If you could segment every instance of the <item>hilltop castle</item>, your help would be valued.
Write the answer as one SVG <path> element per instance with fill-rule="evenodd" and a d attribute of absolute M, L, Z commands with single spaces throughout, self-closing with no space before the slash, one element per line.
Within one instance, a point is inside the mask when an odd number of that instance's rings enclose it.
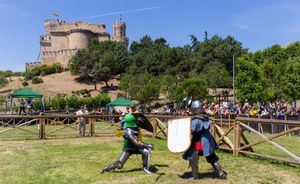
<path fill-rule="evenodd" d="M 126 36 L 126 26 L 125 22 L 113 22 L 113 35 L 111 38 L 110 34 L 105 31 L 105 24 L 90 24 L 86 22 L 81 21 L 69 23 L 65 21 L 57 19 L 50 19 L 45 21 L 45 29 L 46 33 L 40 37 L 40 55 L 41 57 L 39 62 L 26 63 L 26 70 L 45 64 L 47 65 L 57 63 L 61 63 L 63 67 L 67 67 L 69 59 L 79 51 L 79 50 L 86 49 L 92 39 L 96 39 L 99 41 L 103 41 L 110 40 L 123 42 L 126 45 L 128 45 L 128 39 Z"/>

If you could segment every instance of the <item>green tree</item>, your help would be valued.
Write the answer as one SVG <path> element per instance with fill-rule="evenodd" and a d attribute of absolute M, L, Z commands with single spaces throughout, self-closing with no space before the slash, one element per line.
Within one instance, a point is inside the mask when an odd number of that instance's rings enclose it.
<path fill-rule="evenodd" d="M 208 88 L 206 83 L 202 78 L 196 77 L 198 78 L 194 77 L 196 78 L 191 78 L 187 79 L 182 82 L 182 87 L 184 90 L 185 95 L 193 99 L 203 100 L 207 97 L 208 93 Z"/>
<path fill-rule="evenodd" d="M 143 73 L 145 74 L 135 74 L 137 75 L 127 74 L 123 76 L 122 75 L 121 81 L 119 87 L 126 92 L 128 96 L 139 101 L 141 104 L 146 105 L 151 105 L 152 100 L 157 100 L 159 97 L 160 92 L 161 88 L 161 83 L 160 78 L 155 77 L 148 73 Z"/>
<path fill-rule="evenodd" d="M 261 102 L 271 98 L 272 96 L 272 92 L 265 88 L 265 80 L 263 76 L 263 74 L 259 67 L 256 63 L 252 61 L 250 57 L 243 57 L 238 60 L 238 66 L 237 64 L 238 71 L 236 87 L 237 87 L 237 97 L 239 101 L 244 101 L 244 99 L 248 99 L 249 101 L 253 103 L 257 102 Z"/>
<path fill-rule="evenodd" d="M 290 101 L 292 101 L 296 100 L 300 98 L 300 58 L 295 58 L 293 59 L 289 59 L 285 64 L 285 70 L 280 80 L 279 81 L 276 89 L 278 89 L 278 93 L 281 95 L 278 97 L 284 98 Z"/>
<path fill-rule="evenodd" d="M 0 75 L 0 88 L 6 86 L 8 83 L 8 81 L 4 75 Z"/>
<path fill-rule="evenodd" d="M 232 78 L 229 73 L 222 64 L 221 64 L 217 62 L 211 62 L 205 66 L 203 71 L 200 75 L 201 78 L 207 82 L 208 87 L 209 87 L 215 90 L 214 91 L 216 94 L 216 89 L 219 88 L 231 88 L 232 86 Z"/>
<path fill-rule="evenodd" d="M 80 75 L 81 78 L 90 79 L 97 82 L 104 81 L 108 86 L 108 81 L 115 76 L 125 72 L 129 62 L 128 57 L 129 57 L 127 48 L 123 44 L 119 42 L 109 41 L 98 42 L 97 40 L 93 40 L 89 45 L 88 49 L 78 52 L 69 62 L 69 68 L 72 74 L 76 75 Z"/>

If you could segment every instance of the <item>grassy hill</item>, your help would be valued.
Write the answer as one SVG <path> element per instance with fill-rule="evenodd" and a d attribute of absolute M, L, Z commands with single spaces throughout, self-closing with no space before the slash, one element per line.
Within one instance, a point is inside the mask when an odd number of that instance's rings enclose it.
<path fill-rule="evenodd" d="M 39 92 L 44 94 L 46 98 L 48 97 L 52 97 L 59 93 L 73 94 L 72 93 L 72 91 L 75 91 L 83 89 L 93 90 L 94 89 L 94 85 L 92 85 L 82 84 L 75 81 L 76 76 L 72 76 L 69 71 L 66 72 L 58 73 L 41 77 L 42 78 L 44 82 L 40 84 L 32 84 L 30 80 L 28 83 L 30 84 L 27 87 L 31 88 Z M 9 94 L 9 92 L 16 89 L 23 88 L 22 83 L 24 79 L 23 77 L 12 77 L 7 79 L 11 82 L 5 87 L 0 89 L 0 94 L 1 96 L 5 96 Z M 112 99 L 115 99 L 117 95 L 117 91 L 113 91 L 108 94 L 110 95 Z M 117 86 L 118 82 L 119 81 L 114 80 L 110 80 L 108 84 L 112 83 Z M 105 85 L 104 83 L 102 84 L 97 85 L 97 88 L 100 89 L 100 87 Z M 91 93 L 93 94 L 91 95 L 95 95 L 99 93 L 95 91 Z"/>

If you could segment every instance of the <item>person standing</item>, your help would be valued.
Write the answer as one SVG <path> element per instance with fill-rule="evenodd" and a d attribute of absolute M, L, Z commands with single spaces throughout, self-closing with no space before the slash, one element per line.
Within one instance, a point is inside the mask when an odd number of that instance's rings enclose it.
<path fill-rule="evenodd" d="M 189 161 L 189 164 L 192 170 L 192 178 L 188 179 L 199 179 L 198 167 L 199 161 L 199 156 L 204 155 L 208 163 L 210 163 L 217 174 L 219 179 L 227 179 L 227 174 L 221 167 L 219 161 L 219 157 L 215 153 L 218 147 L 214 139 L 209 130 L 210 128 L 210 121 L 203 108 L 203 104 L 199 101 L 192 101 L 191 107 L 193 115 L 192 120 L 192 143 L 188 150 L 182 155 L 182 158 Z"/>
<path fill-rule="evenodd" d="M 34 106 L 32 101 L 29 97 L 27 100 L 28 110 L 28 114 L 32 114 L 33 112 Z"/>
<path fill-rule="evenodd" d="M 24 114 L 26 114 L 25 107 L 25 102 L 23 98 L 22 98 L 20 102 L 19 109 L 20 107 L 19 111 L 19 115 L 21 115 L 23 111 L 23 115 Z"/>
<path fill-rule="evenodd" d="M 87 111 L 85 106 L 83 105 L 81 105 L 80 110 L 79 109 L 76 113 L 77 116 L 81 116 L 79 117 L 78 118 L 78 122 L 79 136 L 80 136 L 84 137 L 85 135 L 87 120 L 87 119 L 82 116 L 89 114 L 88 113 L 88 111 Z"/>

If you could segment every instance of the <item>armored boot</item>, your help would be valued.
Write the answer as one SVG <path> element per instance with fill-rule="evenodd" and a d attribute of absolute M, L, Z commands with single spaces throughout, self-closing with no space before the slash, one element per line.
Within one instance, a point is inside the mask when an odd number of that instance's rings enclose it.
<path fill-rule="evenodd" d="M 110 164 L 104 168 L 99 170 L 100 173 L 103 173 L 111 170 L 115 170 L 116 168 L 120 169 L 123 168 L 124 165 L 130 156 L 131 154 L 126 151 L 123 151 L 119 158 L 116 162 Z"/>
<path fill-rule="evenodd" d="M 192 179 L 194 180 L 199 179 L 199 168 L 198 170 L 199 159 L 198 157 L 194 157 L 190 159 L 189 160 L 189 166 L 191 167 L 192 171 L 192 176 L 193 176 L 192 178 L 188 178 L 188 179 Z"/>
<path fill-rule="evenodd" d="M 99 170 L 100 173 L 103 173 L 111 170 L 115 170 L 117 168 L 121 168 L 122 166 L 120 161 L 115 161 L 117 162 L 114 162 L 110 164 L 104 168 Z"/>
<path fill-rule="evenodd" d="M 221 179 L 227 179 L 227 172 L 223 170 L 222 169 L 222 168 L 219 162 L 214 162 L 216 163 L 212 163 L 212 166 L 217 173 L 220 180 Z"/>
<path fill-rule="evenodd" d="M 145 148 L 144 147 L 142 155 L 143 165 L 143 171 L 148 174 L 154 174 L 149 170 L 150 166 L 150 160 L 151 152 L 150 148 L 149 150 Z"/>

